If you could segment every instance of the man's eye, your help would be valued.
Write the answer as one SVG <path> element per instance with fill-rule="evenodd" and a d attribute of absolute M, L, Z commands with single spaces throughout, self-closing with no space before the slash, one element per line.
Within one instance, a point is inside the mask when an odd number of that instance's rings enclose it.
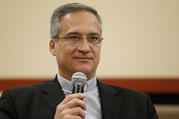
<path fill-rule="evenodd" d="M 97 41 L 99 39 L 98 36 L 91 36 L 90 35 L 89 40 L 93 41 Z"/>
<path fill-rule="evenodd" d="M 81 38 L 78 36 L 68 36 L 68 39 L 75 40 L 77 40 Z"/>

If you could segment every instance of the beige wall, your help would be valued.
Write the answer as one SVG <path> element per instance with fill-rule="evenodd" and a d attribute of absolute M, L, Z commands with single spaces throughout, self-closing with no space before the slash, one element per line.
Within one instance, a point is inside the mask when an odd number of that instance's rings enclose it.
<path fill-rule="evenodd" d="M 101 62 L 99 66 L 97 74 L 100 76 L 121 77 L 179 77 L 179 0 L 1 0 L 0 3 L 0 77 L 45 77 L 54 76 L 57 71 L 56 63 L 54 57 L 50 55 L 48 48 L 49 36 L 49 25 L 50 17 L 54 9 L 61 4 L 69 2 L 81 2 L 95 7 L 101 15 L 103 19 L 103 34 L 104 40 L 102 50 Z"/>

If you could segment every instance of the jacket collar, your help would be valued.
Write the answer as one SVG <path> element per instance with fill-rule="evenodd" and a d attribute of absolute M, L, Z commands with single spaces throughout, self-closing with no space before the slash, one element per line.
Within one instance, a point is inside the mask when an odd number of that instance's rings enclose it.
<path fill-rule="evenodd" d="M 49 81 L 45 86 L 44 88 L 43 86 L 42 93 L 42 97 L 44 101 L 44 104 L 45 102 L 55 115 L 56 107 L 65 97 L 60 84 L 58 82 L 57 77 L 57 75 L 53 81 Z"/>
<path fill-rule="evenodd" d="M 120 105 L 121 101 L 121 98 L 115 94 L 117 94 L 117 89 L 116 89 L 113 87 L 109 85 L 104 84 L 98 81 L 99 94 L 101 102 L 102 118 L 103 119 L 111 119 L 109 118 L 117 119 Z"/>
<path fill-rule="evenodd" d="M 102 119 L 108 119 L 112 117 L 114 118 L 112 119 L 117 119 L 118 115 L 119 107 L 120 107 L 121 99 L 119 96 L 116 96 L 117 90 L 112 87 L 108 85 L 104 84 L 97 80 L 97 84 L 99 89 L 99 93 L 101 104 L 102 115 Z M 55 114 L 56 108 L 56 107 L 65 97 L 64 93 L 61 86 L 58 81 L 57 77 L 54 77 L 56 78 L 52 81 L 50 81 L 43 87 L 42 92 L 42 97 L 44 101 L 44 103 L 46 103 L 48 107 L 52 110 L 53 114 Z"/>

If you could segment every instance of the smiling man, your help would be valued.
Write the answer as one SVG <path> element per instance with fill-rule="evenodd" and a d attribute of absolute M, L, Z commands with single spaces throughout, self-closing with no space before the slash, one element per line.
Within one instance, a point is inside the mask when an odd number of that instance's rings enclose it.
<path fill-rule="evenodd" d="M 27 86 L 11 89 L 4 91 L 0 100 L 0 119 L 111 119 L 158 119 L 155 109 L 150 99 L 146 94 L 128 89 L 104 84 L 99 81 L 96 77 L 96 72 L 98 64 L 99 64 L 101 48 L 103 38 L 102 37 L 102 22 L 101 18 L 95 9 L 92 8 L 83 4 L 76 3 L 64 4 L 66 5 L 61 6 L 55 10 L 51 18 L 51 37 L 49 45 L 50 51 L 52 55 L 56 57 L 56 59 L 58 66 L 58 72 L 54 80 L 34 85 Z M 76 72 L 83 72 L 87 77 L 87 86 L 84 93 L 78 93 L 72 94 L 71 83 L 71 76 Z"/>
<path fill-rule="evenodd" d="M 56 57 L 58 65 L 59 73 L 60 75 L 68 80 L 72 80 L 71 79 L 72 74 L 78 71 L 82 72 L 86 74 L 88 79 L 90 79 L 94 77 L 96 72 L 97 66 L 99 62 L 100 56 L 101 43 L 102 39 L 101 35 L 100 24 L 97 18 L 91 13 L 87 11 L 83 10 L 78 10 L 65 14 L 60 20 L 61 27 L 61 31 L 57 35 L 53 36 L 50 42 L 50 49 L 52 54 Z"/>

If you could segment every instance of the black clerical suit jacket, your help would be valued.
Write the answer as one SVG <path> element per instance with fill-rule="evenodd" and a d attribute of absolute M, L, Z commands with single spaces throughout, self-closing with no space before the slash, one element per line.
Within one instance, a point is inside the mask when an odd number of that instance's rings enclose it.
<path fill-rule="evenodd" d="M 4 91 L 0 99 L 0 119 L 54 119 L 55 111 L 56 111 L 56 107 L 64 98 L 64 94 L 60 85 L 56 77 L 54 80 L 38 84 L 10 89 Z M 98 81 L 99 93 L 101 102 L 102 118 L 103 119 L 158 119 L 156 112 L 150 99 L 148 96 L 142 93 L 135 91 L 119 87 L 104 84 Z"/>

